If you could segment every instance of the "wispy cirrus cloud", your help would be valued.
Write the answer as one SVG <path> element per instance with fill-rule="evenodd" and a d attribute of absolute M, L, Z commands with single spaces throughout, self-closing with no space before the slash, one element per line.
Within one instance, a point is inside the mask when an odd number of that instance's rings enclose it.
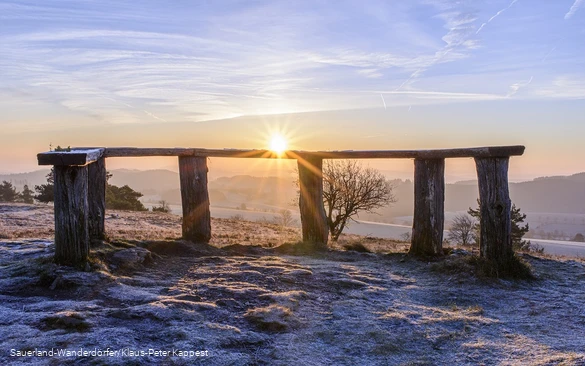
<path fill-rule="evenodd" d="M 575 0 L 573 4 L 567 13 L 565 14 L 564 19 L 566 20 L 572 17 L 583 3 L 583 0 Z"/>
<path fill-rule="evenodd" d="M 365 7 L 355 3 L 340 3 L 333 7 L 326 3 L 309 6 L 300 2 L 260 1 L 253 4 L 234 2 L 227 6 L 186 3 L 167 8 L 150 2 L 139 8 L 113 1 L 88 2 L 48 1 L 40 5 L 14 0 L 0 4 L 0 21 L 4 22 L 0 34 L 0 83 L 14 90 L 26 91 L 43 103 L 62 107 L 76 115 L 84 113 L 94 119 L 116 123 L 158 123 L 164 121 L 197 121 L 249 114 L 305 111 L 331 109 L 380 107 L 379 94 L 387 106 L 499 99 L 517 92 L 524 84 L 509 85 L 512 70 L 522 70 L 529 64 L 524 55 L 509 47 L 503 38 L 493 45 L 475 35 L 517 1 L 496 4 L 499 11 L 488 5 L 452 0 L 423 0 L 390 4 L 384 1 L 371 2 Z M 478 28 L 478 19 L 488 20 Z M 530 44 L 531 40 L 523 39 L 519 43 Z"/>
<path fill-rule="evenodd" d="M 585 83 L 584 75 L 580 74 L 573 75 L 564 75 L 556 77 L 549 85 L 542 86 L 535 91 L 535 94 L 540 96 L 558 99 L 562 99 L 585 100 Z"/>
<path fill-rule="evenodd" d="M 438 9 L 439 13 L 436 17 L 444 21 L 443 28 L 447 29 L 447 33 L 440 38 L 444 43 L 443 47 L 426 58 L 425 62 L 409 75 L 407 79 L 398 86 L 397 90 L 410 87 L 425 71 L 437 64 L 454 60 L 468 57 L 468 51 L 472 50 L 478 47 L 477 41 L 472 39 L 473 25 L 477 18 L 473 9 L 467 9 L 459 3 L 448 1 L 429 2 L 429 4 Z"/>

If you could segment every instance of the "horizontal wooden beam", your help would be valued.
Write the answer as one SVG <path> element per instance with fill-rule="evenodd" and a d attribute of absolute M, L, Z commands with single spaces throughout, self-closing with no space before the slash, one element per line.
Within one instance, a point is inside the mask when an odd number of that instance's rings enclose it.
<path fill-rule="evenodd" d="M 493 147 L 453 148 L 451 149 L 393 150 L 382 150 L 360 151 L 349 150 L 339 151 L 323 151 L 309 152 L 299 151 L 293 152 L 299 155 L 305 155 L 318 157 L 324 159 L 371 159 L 382 158 L 390 159 L 397 158 L 420 159 L 468 158 L 483 157 L 506 157 L 524 154 L 525 146 L 495 146 Z"/>
<path fill-rule="evenodd" d="M 116 147 L 114 148 L 106 148 L 105 157 L 140 157 L 163 156 L 181 156 L 204 157 L 224 157 L 247 158 L 293 158 L 284 153 L 281 157 L 276 153 L 269 150 L 230 149 L 214 149 L 192 148 L 147 148 L 125 147 Z"/>
<path fill-rule="evenodd" d="M 418 150 L 374 150 L 356 151 L 352 150 L 334 151 L 308 151 L 292 150 L 279 154 L 269 150 L 225 149 L 177 148 L 144 148 L 126 147 L 104 148 L 74 148 L 69 151 L 53 151 L 41 153 L 37 155 L 39 165 L 72 165 L 81 166 L 89 164 L 103 157 L 134 157 L 167 156 L 221 157 L 242 158 L 269 158 L 294 159 L 310 157 L 324 159 L 391 159 L 398 158 L 421 159 L 467 158 L 507 157 L 523 154 L 525 146 L 496 146 L 494 147 L 458 148 L 448 149 Z"/>
<path fill-rule="evenodd" d="M 105 148 L 74 148 L 69 151 L 51 151 L 37 154 L 38 164 L 41 165 L 74 166 L 84 166 L 94 162 L 101 158 L 105 152 Z"/>
<path fill-rule="evenodd" d="M 483 147 L 425 150 L 381 150 L 359 151 L 350 150 L 336 151 L 310 151 L 290 150 L 280 154 L 267 150 L 227 149 L 176 148 L 143 148 L 127 147 L 105 148 L 104 157 L 135 157 L 158 156 L 181 156 L 214 157 L 253 158 L 268 158 L 297 159 L 301 157 L 311 157 L 325 159 L 369 159 L 384 158 L 388 159 L 397 158 L 424 159 L 464 158 L 506 157 L 524 154 L 525 146 L 496 146 L 492 147 Z"/>

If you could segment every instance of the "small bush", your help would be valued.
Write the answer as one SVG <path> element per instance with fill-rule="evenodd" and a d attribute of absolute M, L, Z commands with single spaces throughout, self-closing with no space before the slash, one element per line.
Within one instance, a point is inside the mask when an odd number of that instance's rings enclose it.
<path fill-rule="evenodd" d="M 86 332 L 91 328 L 91 324 L 87 322 L 84 318 L 80 313 L 72 312 L 62 312 L 42 319 L 41 323 L 43 328 L 48 330 L 52 330 L 61 329 L 70 332 Z"/>
<path fill-rule="evenodd" d="M 171 210 L 169 204 L 164 200 L 160 200 L 162 201 L 159 201 L 160 206 L 153 206 L 152 209 L 153 212 L 160 212 L 167 213 L 171 212 Z"/>
<path fill-rule="evenodd" d="M 11 238 L 2 226 L 0 224 L 0 239 L 9 239 Z"/>
<path fill-rule="evenodd" d="M 430 267 L 432 271 L 450 274 L 467 274 L 472 273 L 478 277 L 510 279 L 534 279 L 534 276 L 528 263 L 515 255 L 508 260 L 498 263 L 476 256 L 462 256 L 455 258 L 448 258 L 442 261 L 435 263 Z"/>
<path fill-rule="evenodd" d="M 356 242 L 352 242 L 348 243 L 342 245 L 345 250 L 365 253 L 369 253 L 372 251 L 365 247 L 363 243 L 359 241 L 354 241 Z"/>
<path fill-rule="evenodd" d="M 521 279 L 533 279 L 534 277 L 531 269 L 528 263 L 515 255 L 504 261 L 499 263 L 494 263 L 493 261 L 489 261 L 483 258 L 475 257 L 476 263 L 477 273 L 481 276 L 496 278 Z"/>
<path fill-rule="evenodd" d="M 106 209 L 113 209 L 137 211 L 147 211 L 143 204 L 138 199 L 143 196 L 142 193 L 135 191 L 126 185 L 119 187 L 111 184 L 107 184 L 106 189 Z"/>

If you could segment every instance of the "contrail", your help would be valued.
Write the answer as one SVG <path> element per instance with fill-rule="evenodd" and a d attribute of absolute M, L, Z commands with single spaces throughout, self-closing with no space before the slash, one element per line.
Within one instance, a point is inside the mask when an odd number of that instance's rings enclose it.
<path fill-rule="evenodd" d="M 507 7 L 499 11 L 486 22 L 482 24 L 476 32 L 477 35 L 483 28 L 497 17 L 502 13 L 508 9 L 515 4 L 518 0 L 513 0 Z M 575 0 L 578 1 L 583 1 L 581 0 Z"/>
<path fill-rule="evenodd" d="M 100 95 L 101 97 L 115 102 L 125 106 L 131 109 L 138 110 L 140 110 L 139 109 L 127 103 L 108 96 Z M 146 110 L 142 110 L 145 114 L 153 118 L 163 122 L 167 122 L 165 119 L 161 118 Z"/>
<path fill-rule="evenodd" d="M 575 0 L 575 1 L 568 12 L 565 14 L 564 19 L 566 20 L 573 16 L 574 13 L 576 12 L 583 2 L 583 0 Z"/>
<path fill-rule="evenodd" d="M 168 122 L 165 119 L 161 118 L 146 110 L 143 110 L 144 113 L 155 119 L 159 120 L 163 122 Z"/>
<path fill-rule="evenodd" d="M 556 46 L 554 46 L 543 58 L 541 61 L 542 62 L 544 62 L 548 57 L 556 48 Z"/>
<path fill-rule="evenodd" d="M 387 107 L 383 96 L 381 92 L 380 94 L 381 98 L 382 99 L 385 110 L 387 110 Z"/>

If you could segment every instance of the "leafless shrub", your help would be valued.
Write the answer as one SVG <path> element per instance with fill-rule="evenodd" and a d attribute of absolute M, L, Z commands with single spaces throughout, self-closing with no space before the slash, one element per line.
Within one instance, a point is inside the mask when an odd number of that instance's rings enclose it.
<path fill-rule="evenodd" d="M 457 216 L 453 219 L 453 223 L 448 231 L 447 239 L 451 242 L 465 246 L 465 245 L 469 245 L 474 243 L 474 238 L 476 222 L 474 221 L 472 217 L 467 214 L 462 214 Z"/>
<path fill-rule="evenodd" d="M 294 219 L 290 210 L 282 209 L 284 210 L 279 211 L 279 215 L 273 218 L 273 219 L 272 223 L 284 227 L 288 227 L 293 226 L 296 224 L 297 220 Z"/>

